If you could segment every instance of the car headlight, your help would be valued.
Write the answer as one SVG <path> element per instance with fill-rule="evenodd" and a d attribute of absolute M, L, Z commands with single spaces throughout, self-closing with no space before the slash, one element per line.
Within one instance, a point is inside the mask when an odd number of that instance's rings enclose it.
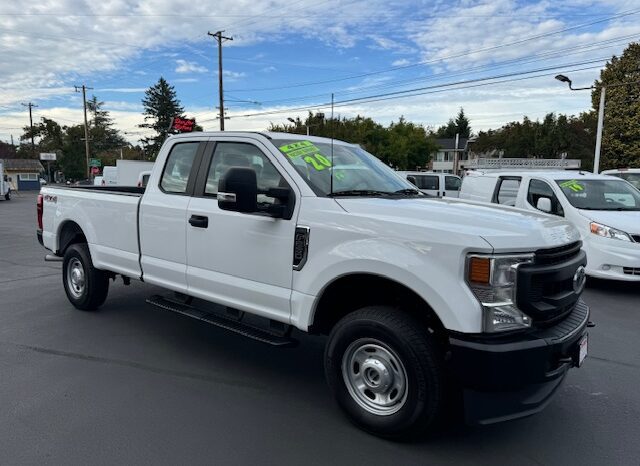
<path fill-rule="evenodd" d="M 482 306 L 483 312 L 483 331 L 492 333 L 527 328 L 532 324 L 531 318 L 517 308 L 516 303 L 516 288 L 517 270 L 520 265 L 533 262 L 533 254 L 509 255 L 488 255 L 472 254 L 467 257 L 466 277 L 468 285 Z"/>
<path fill-rule="evenodd" d="M 591 233 L 600 236 L 615 239 L 626 241 L 631 241 L 630 236 L 625 232 L 605 225 L 594 222 L 590 222 L 590 229 Z"/>

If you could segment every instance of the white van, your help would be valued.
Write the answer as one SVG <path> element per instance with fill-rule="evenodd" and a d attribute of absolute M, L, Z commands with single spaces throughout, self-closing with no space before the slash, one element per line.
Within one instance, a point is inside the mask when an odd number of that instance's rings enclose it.
<path fill-rule="evenodd" d="M 602 174 L 607 175 L 615 176 L 623 179 L 627 181 L 633 185 L 638 189 L 640 189 L 640 168 L 623 168 L 619 169 L 615 169 L 603 171 Z"/>
<path fill-rule="evenodd" d="M 106 166 L 103 168 L 102 179 L 102 185 L 107 186 L 114 186 L 118 184 L 118 168 L 113 166 Z"/>
<path fill-rule="evenodd" d="M 420 189 L 423 193 L 439 197 L 458 197 L 461 184 L 461 178 L 452 174 L 431 172 L 411 171 L 398 171 L 397 173 Z"/>
<path fill-rule="evenodd" d="M 489 202 L 529 210 L 536 210 L 563 217 L 574 225 L 580 233 L 588 260 L 586 271 L 589 276 L 640 282 L 640 192 L 626 181 L 615 177 L 584 172 L 556 171 L 502 172 L 471 172 L 464 178 L 460 193 L 461 199 Z"/>
<path fill-rule="evenodd" d="M 4 173 L 4 167 L 2 161 L 0 161 L 0 199 L 10 200 L 11 198 L 10 178 Z"/>

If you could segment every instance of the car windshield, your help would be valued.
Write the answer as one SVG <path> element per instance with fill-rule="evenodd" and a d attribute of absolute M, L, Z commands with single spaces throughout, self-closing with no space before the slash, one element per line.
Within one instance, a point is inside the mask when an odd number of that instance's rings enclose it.
<path fill-rule="evenodd" d="M 348 145 L 337 141 L 332 145 L 330 141 L 322 142 L 302 140 L 274 139 L 273 143 L 306 181 L 314 192 L 320 196 L 386 196 L 390 195 L 415 196 L 422 196 L 419 190 L 409 182 L 405 180 L 374 156 L 355 145 Z"/>
<path fill-rule="evenodd" d="M 622 180 L 584 179 L 569 179 L 556 181 L 571 205 L 579 209 L 590 210 L 600 210 L 621 211 L 640 210 L 640 192 Z"/>

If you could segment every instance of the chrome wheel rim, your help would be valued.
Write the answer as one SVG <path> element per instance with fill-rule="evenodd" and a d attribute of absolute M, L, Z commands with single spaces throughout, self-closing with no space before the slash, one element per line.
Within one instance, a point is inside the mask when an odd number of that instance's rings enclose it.
<path fill-rule="evenodd" d="M 67 271 L 66 275 L 67 279 L 67 287 L 74 298 L 79 298 L 83 296 L 86 286 L 86 282 L 84 268 L 81 262 L 76 258 L 72 258 L 67 265 Z"/>
<path fill-rule="evenodd" d="M 350 344 L 342 357 L 342 373 L 345 384 L 352 398 L 364 409 L 368 412 L 377 415 L 390 415 L 399 411 L 406 403 L 408 391 L 406 370 L 401 360 L 393 350 L 380 341 L 373 339 L 360 339 Z"/>

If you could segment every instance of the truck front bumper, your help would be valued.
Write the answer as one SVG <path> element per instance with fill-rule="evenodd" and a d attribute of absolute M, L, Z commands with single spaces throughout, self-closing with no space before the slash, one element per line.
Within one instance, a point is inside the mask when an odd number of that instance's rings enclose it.
<path fill-rule="evenodd" d="M 579 365 L 580 345 L 587 336 L 590 309 L 580 300 L 568 316 L 551 327 L 532 330 L 526 333 L 500 336 L 470 335 L 455 333 L 450 334 L 450 356 L 448 360 L 448 368 L 451 375 L 463 388 L 465 418 L 468 424 L 489 424 L 524 417 L 540 411 L 548 404 L 562 383 L 569 368 Z"/>

